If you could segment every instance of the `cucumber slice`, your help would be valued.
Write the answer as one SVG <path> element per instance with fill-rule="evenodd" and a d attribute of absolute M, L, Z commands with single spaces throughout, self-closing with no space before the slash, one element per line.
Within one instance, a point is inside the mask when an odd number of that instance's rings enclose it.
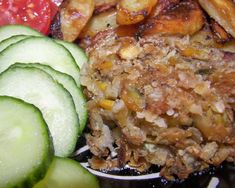
<path fill-rule="evenodd" d="M 82 68 L 83 64 L 88 62 L 88 58 L 83 50 L 84 49 L 81 49 L 78 45 L 68 42 L 60 40 L 54 40 L 58 43 L 62 45 L 67 49 L 68 49 L 74 58 L 77 64 L 80 69 Z"/>
<path fill-rule="evenodd" d="M 33 68 L 28 68 L 12 67 L 0 75 L 0 95 L 5 95 L 14 97 L 19 98 L 36 106 L 40 109 L 52 135 L 55 152 L 55 155 L 65 157 L 70 155 L 74 151 L 79 131 L 79 125 L 78 118 L 72 98 L 68 91 L 59 84 L 49 75 L 43 71 L 39 69 Z"/>
<path fill-rule="evenodd" d="M 63 85 L 65 89 L 67 89 L 70 93 L 73 99 L 75 105 L 76 111 L 79 117 L 80 129 L 80 133 L 82 133 L 87 121 L 87 114 L 86 101 L 81 89 L 77 87 L 75 82 L 73 78 L 70 76 L 57 71 L 46 65 L 44 65 L 36 63 L 22 64 L 24 63 L 17 63 L 11 66 L 14 67 L 34 67 L 40 69 L 44 71 L 50 75 L 58 82 Z"/>
<path fill-rule="evenodd" d="M 47 170 L 53 158 L 53 153 L 52 140 L 50 136 L 49 131 L 40 111 L 34 106 L 23 101 L 18 99 L 5 96 L 0 96 L 0 158 L 0 188 L 19 187 L 31 187 L 45 176 Z"/>
<path fill-rule="evenodd" d="M 80 85 L 79 78 L 79 69 L 74 59 L 68 50 L 61 45 L 46 37 L 29 37 L 11 45 L 0 53 L 0 73 L 7 69 L 8 67 L 16 62 L 23 63 L 32 63 L 36 62 L 48 65 L 57 70 L 61 72 L 66 73 L 73 77 L 77 84 Z"/>
<path fill-rule="evenodd" d="M 27 26 L 19 25 L 8 25 L 0 27 L 0 42 L 6 39 L 15 35 L 23 35 L 40 36 L 44 36 L 41 33 Z"/>
<path fill-rule="evenodd" d="M 100 188 L 99 183 L 96 177 L 90 173 L 77 162 L 71 159 L 65 158 L 61 158 L 55 157 L 51 165 L 50 166 L 45 178 L 33 187 L 36 188 Z"/>
<path fill-rule="evenodd" d="M 0 42 L 0 52 L 4 50 L 6 48 L 12 44 L 13 44 L 22 40 L 30 36 L 24 35 L 16 35 L 14 36 L 13 36 L 4 40 Z"/>

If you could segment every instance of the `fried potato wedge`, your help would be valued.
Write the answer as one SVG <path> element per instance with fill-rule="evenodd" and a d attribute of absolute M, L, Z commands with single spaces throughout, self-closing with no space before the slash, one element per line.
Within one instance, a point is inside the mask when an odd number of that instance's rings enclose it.
<path fill-rule="evenodd" d="M 135 24 L 145 19 L 151 12 L 151 11 L 156 4 L 157 2 L 157 0 L 120 0 L 117 5 L 117 23 L 120 25 L 128 25 Z"/>
<path fill-rule="evenodd" d="M 94 0 L 67 0 L 63 5 L 60 12 L 61 31 L 63 35 L 63 39 L 71 42 L 75 40 L 78 36 L 88 21 L 91 17 L 93 13 L 95 4 L 94 5 Z"/>
<path fill-rule="evenodd" d="M 231 0 L 199 0 L 200 5 L 201 5 L 206 12 L 217 22 L 230 34 L 234 37 L 235 37 L 235 3 Z"/>
<path fill-rule="evenodd" d="M 95 15 L 108 10 L 109 9 L 110 9 L 116 6 L 116 5 L 118 1 L 119 0 L 94 0 L 95 2 L 95 9 L 94 13 Z"/>
<path fill-rule="evenodd" d="M 119 1 L 117 0 L 94 0 L 95 4 L 95 7 L 98 7 L 103 6 L 109 4 L 113 4 L 114 5 Z"/>
<path fill-rule="evenodd" d="M 140 31 L 141 35 L 152 35 L 160 33 L 160 34 L 171 35 L 176 35 L 174 34 L 183 35 L 191 35 L 200 30 L 203 26 L 205 21 L 204 18 L 203 13 L 196 1 L 190 0 L 189 1 L 183 0 L 178 4 L 159 15 L 155 17 L 149 18 L 146 22 L 141 28 Z"/>
<path fill-rule="evenodd" d="M 119 26 L 115 29 L 116 33 L 119 37 L 126 37 L 126 36 L 138 38 L 139 37 L 138 34 L 139 24 L 136 24 L 132 25 L 123 25 Z"/>
<path fill-rule="evenodd" d="M 80 38 L 91 37 L 95 36 L 98 32 L 103 31 L 107 29 L 113 29 L 117 27 L 118 26 L 116 22 L 116 10 L 112 9 L 111 10 L 101 13 L 92 17 L 91 19 L 82 31 L 79 37 Z"/>
<path fill-rule="evenodd" d="M 150 15 L 150 17 L 154 17 L 173 7 L 179 3 L 181 1 L 179 0 L 158 0 L 157 4 L 156 5 L 153 9 Z"/>
<path fill-rule="evenodd" d="M 211 19 L 210 23 L 212 31 L 213 31 L 213 36 L 216 42 L 219 43 L 223 44 L 232 40 L 232 39 L 231 35 L 226 32 L 223 27 L 220 26 L 215 20 Z"/>

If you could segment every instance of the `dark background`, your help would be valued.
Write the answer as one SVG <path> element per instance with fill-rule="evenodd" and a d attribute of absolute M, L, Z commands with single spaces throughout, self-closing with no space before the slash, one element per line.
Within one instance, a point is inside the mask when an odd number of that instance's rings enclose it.
<path fill-rule="evenodd" d="M 219 183 L 216 188 L 235 188 L 235 165 L 233 164 L 226 163 L 221 166 L 222 167 L 215 168 L 211 168 L 207 171 L 202 173 L 201 175 L 199 174 L 195 174 L 191 176 L 191 177 L 184 181 L 180 181 L 178 180 L 174 182 L 168 182 L 164 179 L 159 178 L 157 179 L 148 180 L 142 181 L 127 181 L 113 180 L 100 178 L 101 186 L 103 188 L 207 188 L 210 182 L 212 177 L 216 177 L 219 179 Z"/>
<path fill-rule="evenodd" d="M 173 182 L 166 181 L 164 178 L 160 178 L 137 181 L 135 180 L 130 181 L 118 180 L 111 179 L 98 177 L 100 181 L 101 188 L 215 188 L 213 187 L 208 187 L 209 184 L 212 178 L 215 177 L 219 179 L 219 183 L 216 188 L 235 188 L 235 164 L 225 162 L 221 166 L 217 167 L 212 167 L 202 172 L 193 174 L 187 179 L 183 181 L 177 180 Z M 124 169 L 119 171 L 113 171 L 109 172 L 110 174 L 121 175 L 132 175 L 132 176 L 140 174 L 130 169 Z M 74 159 L 80 162 L 87 162 L 87 159 L 91 157 L 91 152 L 87 151 L 78 156 L 75 156 Z M 87 144 L 86 143 L 84 136 L 81 136 L 78 142 L 77 149 Z M 147 173 L 148 174 L 152 172 L 159 172 L 159 167 L 151 167 Z"/>

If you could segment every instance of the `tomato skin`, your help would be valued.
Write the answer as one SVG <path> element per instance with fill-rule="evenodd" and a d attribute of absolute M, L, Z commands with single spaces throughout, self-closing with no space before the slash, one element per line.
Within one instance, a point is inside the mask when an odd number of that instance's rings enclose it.
<path fill-rule="evenodd" d="M 63 1 L 64 0 L 51 0 L 51 18 L 53 19 L 57 12 L 58 12 L 60 4 L 61 5 Z"/>
<path fill-rule="evenodd" d="M 29 26 L 45 34 L 47 34 L 49 30 L 51 19 L 51 14 L 50 1 L 48 0 L 0 0 L 0 26 L 10 24 L 20 24 Z"/>

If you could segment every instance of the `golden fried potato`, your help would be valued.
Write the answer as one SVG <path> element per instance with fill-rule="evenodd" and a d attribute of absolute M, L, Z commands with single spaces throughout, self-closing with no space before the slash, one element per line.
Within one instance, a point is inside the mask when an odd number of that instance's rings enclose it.
<path fill-rule="evenodd" d="M 116 23 L 116 10 L 112 10 L 111 8 L 111 10 L 101 13 L 92 17 L 91 19 L 82 31 L 79 37 L 80 38 L 91 37 L 95 36 L 98 32 L 103 31 L 107 29 L 113 28 L 111 29 L 113 29 L 117 27 L 118 26 Z"/>
<path fill-rule="evenodd" d="M 113 4 L 114 5 L 119 1 L 117 0 L 94 0 L 95 4 L 95 7 L 98 7 L 103 6 L 109 4 Z"/>
<path fill-rule="evenodd" d="M 127 37 L 125 36 L 134 37 L 138 37 L 137 33 L 138 34 L 139 25 L 137 24 L 133 24 L 135 25 L 124 25 L 118 26 L 115 30 L 118 36 L 121 37 Z"/>
<path fill-rule="evenodd" d="M 212 19 L 211 18 L 211 23 L 210 23 L 212 31 L 213 31 L 213 36 L 216 42 L 219 43 L 223 44 L 227 42 L 231 41 L 232 38 L 231 35 L 226 32 L 223 27 L 220 26 L 217 22 Z"/>
<path fill-rule="evenodd" d="M 119 0 L 94 0 L 95 2 L 95 9 L 94 13 L 97 14 L 101 13 L 102 12 L 106 11 L 111 8 L 116 6 L 116 5 L 118 1 Z"/>
<path fill-rule="evenodd" d="M 149 15 L 153 7 L 156 5 L 157 1 L 158 0 L 120 0 L 117 5 L 117 23 L 120 25 L 128 25 L 135 24 L 143 20 Z"/>
<path fill-rule="evenodd" d="M 145 25 L 142 26 L 140 32 L 143 35 L 153 35 L 158 33 L 162 34 L 171 35 L 179 34 L 180 35 L 191 35 L 198 31 L 202 28 L 204 24 L 205 19 L 204 21 L 203 13 L 196 1 L 190 0 L 187 1 L 185 0 L 171 8 L 159 15 L 151 18 L 146 21 Z"/>
<path fill-rule="evenodd" d="M 150 15 L 150 17 L 154 17 L 158 15 L 164 11 L 167 11 L 165 10 L 169 9 L 174 6 L 180 2 L 180 0 L 158 0 L 157 4 L 156 5 L 153 9 Z"/>
<path fill-rule="evenodd" d="M 63 39 L 70 42 L 75 40 L 78 36 L 92 15 L 94 10 L 94 0 L 69 0 L 68 2 L 67 0 L 61 9 L 60 14 L 61 27 L 61 31 L 63 35 Z"/>
<path fill-rule="evenodd" d="M 235 37 L 235 3 L 231 0 L 199 0 L 200 5 L 201 5 L 210 16 L 217 22 L 230 34 L 234 37 Z"/>

